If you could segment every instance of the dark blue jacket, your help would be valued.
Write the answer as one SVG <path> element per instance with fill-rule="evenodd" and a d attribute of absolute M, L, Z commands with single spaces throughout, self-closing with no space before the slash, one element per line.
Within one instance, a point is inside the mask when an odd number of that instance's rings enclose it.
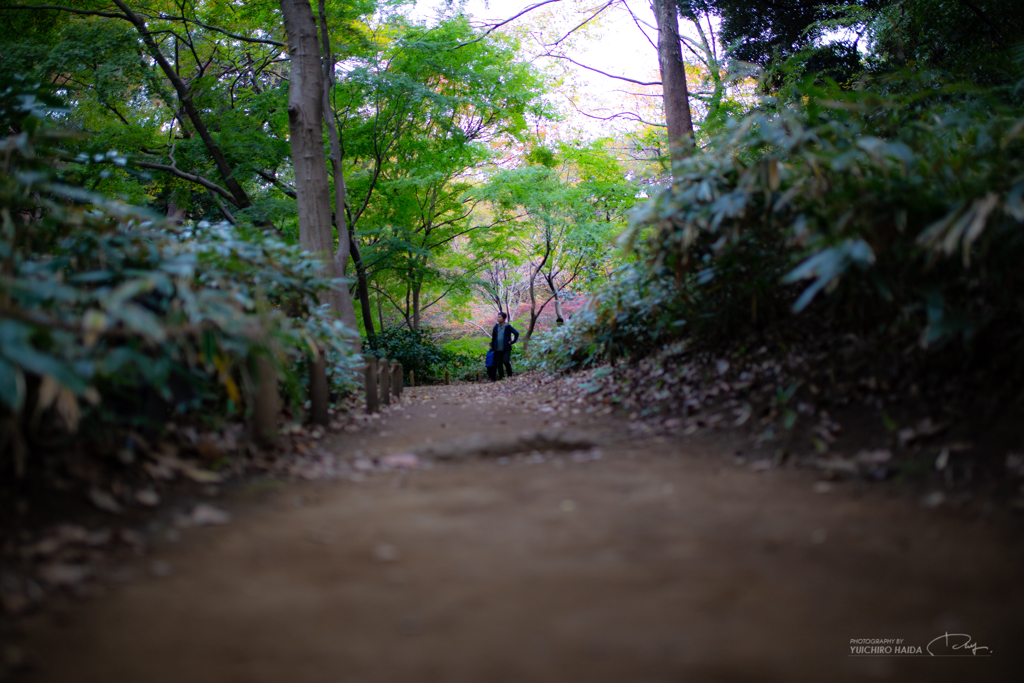
<path fill-rule="evenodd" d="M 516 343 L 519 337 L 519 332 L 512 327 L 510 323 L 506 323 L 504 331 L 504 350 L 509 350 L 512 344 Z M 497 350 L 497 342 L 498 326 L 496 323 L 492 330 L 492 334 L 490 348 L 492 350 Z"/>

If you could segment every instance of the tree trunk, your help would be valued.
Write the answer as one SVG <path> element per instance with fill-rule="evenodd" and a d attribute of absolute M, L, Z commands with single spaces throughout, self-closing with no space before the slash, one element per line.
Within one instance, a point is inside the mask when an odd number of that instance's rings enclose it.
<path fill-rule="evenodd" d="M 337 249 L 333 256 L 334 273 L 338 277 L 346 277 L 351 250 L 345 205 L 347 201 L 347 191 L 342 166 L 342 158 L 340 140 L 330 101 L 330 94 L 334 81 L 334 61 L 326 19 L 325 0 L 318 1 L 322 55 L 323 79 L 323 117 L 327 127 L 330 146 L 330 159 L 335 187 L 335 201 L 334 222 L 337 229 Z M 337 299 L 337 309 L 344 323 L 353 330 L 357 329 L 356 315 L 350 291 L 347 287 L 334 293 Z"/>
<path fill-rule="evenodd" d="M 420 298 L 422 283 L 418 280 L 412 284 L 412 297 L 411 306 L 412 322 L 411 329 L 417 332 L 420 328 L 421 317 L 420 304 Z"/>
<path fill-rule="evenodd" d="M 368 276 L 357 244 L 354 239 L 354 235 L 350 233 L 349 237 L 350 251 L 356 270 L 356 277 L 357 293 L 360 303 L 362 317 L 366 333 L 372 348 L 376 348 L 376 337 L 372 314 L 373 310 L 371 306 L 369 295 Z"/>
<path fill-rule="evenodd" d="M 677 163 L 688 155 L 694 146 L 694 134 L 686 81 L 685 66 L 683 62 L 678 31 L 677 8 L 674 0 L 651 0 L 659 31 L 658 49 L 663 91 L 663 98 L 669 143 L 669 150 L 673 163 Z"/>
<path fill-rule="evenodd" d="M 288 41 L 290 60 L 289 102 L 288 109 L 290 143 L 294 168 L 301 247 L 324 259 L 332 273 L 334 252 L 331 220 L 329 183 L 323 146 L 323 111 L 324 89 L 317 28 L 309 0 L 280 0 Z M 331 297 L 332 308 L 338 310 L 338 297 Z"/>

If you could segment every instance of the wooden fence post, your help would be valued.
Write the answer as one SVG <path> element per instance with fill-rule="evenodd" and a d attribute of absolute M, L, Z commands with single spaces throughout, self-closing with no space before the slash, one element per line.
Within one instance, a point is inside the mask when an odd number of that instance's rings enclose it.
<path fill-rule="evenodd" d="M 364 371 L 364 381 L 366 397 L 366 409 L 367 413 L 374 413 L 379 410 L 379 406 L 377 386 L 377 360 L 375 356 L 367 355 L 363 357 L 365 362 Z"/>
<path fill-rule="evenodd" d="M 271 358 L 267 355 L 262 354 L 255 357 L 255 367 L 256 383 L 251 428 L 254 440 L 262 447 L 269 447 L 273 446 L 278 433 L 277 424 L 280 411 L 280 401 L 277 384 L 277 371 Z"/>
<path fill-rule="evenodd" d="M 410 387 L 414 387 L 416 386 L 415 379 L 415 374 L 413 370 L 409 370 L 409 381 Z"/>
<path fill-rule="evenodd" d="M 477 380 L 478 382 L 482 382 L 482 375 L 481 371 L 478 370 L 477 375 Z"/>
<path fill-rule="evenodd" d="M 444 381 L 445 385 L 450 385 L 450 373 L 448 369 L 446 369 L 444 375 Z"/>
<path fill-rule="evenodd" d="M 403 369 L 401 363 L 395 361 L 392 365 L 392 371 L 391 382 L 393 395 L 396 401 L 401 399 L 404 381 L 403 376 Z"/>
<path fill-rule="evenodd" d="M 379 365 L 379 388 L 380 400 L 382 405 L 390 405 L 391 401 L 390 380 L 390 370 L 388 358 L 381 358 Z"/>
<path fill-rule="evenodd" d="M 311 408 L 311 418 L 313 423 L 326 426 L 329 422 L 329 393 L 327 375 L 326 357 L 324 349 L 320 348 L 315 359 L 311 356 L 309 360 L 310 379 L 309 377 L 309 389 Z"/>

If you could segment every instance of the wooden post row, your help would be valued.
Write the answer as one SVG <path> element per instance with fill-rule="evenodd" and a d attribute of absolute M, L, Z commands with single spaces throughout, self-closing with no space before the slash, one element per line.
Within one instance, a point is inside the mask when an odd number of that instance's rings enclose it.
<path fill-rule="evenodd" d="M 278 433 L 277 426 L 279 413 L 281 408 L 277 385 L 277 372 L 272 359 L 268 355 L 262 354 L 254 358 L 256 381 L 251 430 L 254 439 L 260 446 L 267 447 L 273 446 Z"/>
<path fill-rule="evenodd" d="M 364 355 L 365 364 L 364 369 L 364 382 L 366 397 L 366 409 L 367 413 L 376 413 L 379 409 L 379 403 L 377 387 L 378 378 L 377 361 L 376 357 L 371 355 Z"/>
<path fill-rule="evenodd" d="M 389 363 L 388 358 L 381 358 L 379 364 L 379 388 L 380 400 L 382 405 L 390 405 L 391 401 L 390 376 Z"/>
<path fill-rule="evenodd" d="M 326 357 L 322 347 L 315 358 L 310 357 L 309 362 L 310 377 L 309 391 L 310 397 L 312 422 L 321 425 L 327 425 L 329 421 L 329 393 L 326 367 Z"/>
<path fill-rule="evenodd" d="M 391 378 L 392 392 L 396 401 L 401 399 L 402 392 L 404 387 L 403 369 L 401 363 L 397 362 L 392 363 Z"/>

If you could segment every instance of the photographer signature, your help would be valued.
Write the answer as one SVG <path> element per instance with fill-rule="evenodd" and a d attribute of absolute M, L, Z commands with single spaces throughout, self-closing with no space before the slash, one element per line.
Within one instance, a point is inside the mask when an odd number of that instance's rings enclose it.
<path fill-rule="evenodd" d="M 972 655 L 978 655 L 979 650 L 987 651 L 982 654 L 989 654 L 988 647 L 978 645 L 969 634 L 951 634 L 947 632 L 943 635 L 935 638 L 925 647 L 929 655 L 936 656 L 932 649 L 933 644 L 939 641 L 943 641 L 946 648 L 953 650 L 963 650 L 965 655 L 969 650 Z"/>

